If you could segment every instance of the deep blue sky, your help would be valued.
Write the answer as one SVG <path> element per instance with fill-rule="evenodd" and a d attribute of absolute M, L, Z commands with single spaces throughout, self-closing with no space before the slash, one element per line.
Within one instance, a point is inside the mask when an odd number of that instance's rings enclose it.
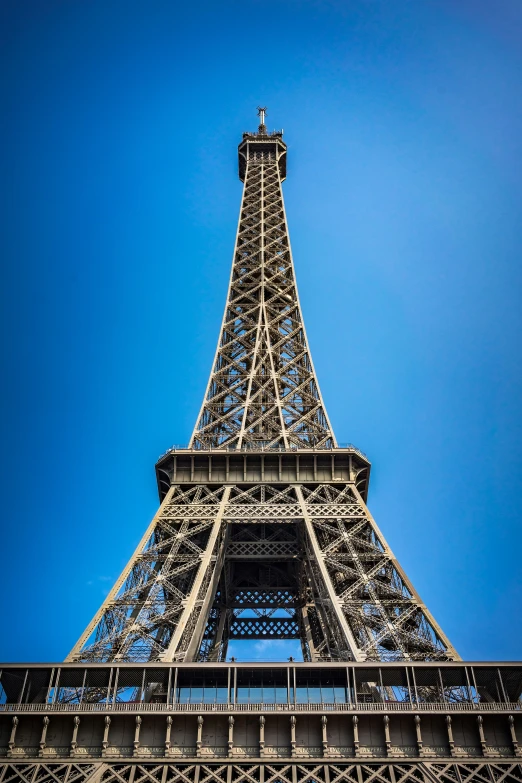
<path fill-rule="evenodd" d="M 0 6 L 1 82 L 2 431 L 1 660 L 60 660 L 66 655 L 130 555 L 157 506 L 154 460 L 171 445 L 188 442 L 208 377 L 224 305 L 241 192 L 236 169 L 236 146 L 243 130 L 256 128 L 255 105 L 267 103 L 269 128 L 284 128 L 290 154 L 285 196 L 304 317 L 325 401 L 338 439 L 356 443 L 373 461 L 370 508 L 420 593 L 464 659 L 516 659 L 522 656 L 521 514 L 522 506 L 521 315 L 522 175 L 522 6 L 518 0 L 372 0 L 255 0 L 179 3 L 169 0 L 4 0 Z"/>

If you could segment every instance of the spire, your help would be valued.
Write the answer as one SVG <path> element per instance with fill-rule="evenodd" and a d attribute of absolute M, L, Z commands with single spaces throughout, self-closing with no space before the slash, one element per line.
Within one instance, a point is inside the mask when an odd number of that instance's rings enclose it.
<path fill-rule="evenodd" d="M 267 107 L 257 107 L 257 112 L 260 122 L 258 129 L 259 134 L 263 135 L 267 133 L 267 130 L 265 122 L 265 118 L 267 111 Z"/>

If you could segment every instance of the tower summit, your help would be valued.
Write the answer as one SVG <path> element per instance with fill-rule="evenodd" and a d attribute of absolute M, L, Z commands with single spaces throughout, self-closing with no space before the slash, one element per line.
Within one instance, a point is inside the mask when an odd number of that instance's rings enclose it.
<path fill-rule="evenodd" d="M 322 399 L 308 346 L 298 297 L 281 185 L 286 176 L 287 149 L 280 132 L 267 133 L 264 122 L 266 109 L 259 109 L 260 121 L 258 133 L 245 133 L 238 149 L 239 175 L 244 186 L 229 289 L 220 338 L 204 401 L 190 443 L 193 449 L 216 447 L 250 448 L 333 447 L 335 441 Z"/>
<path fill-rule="evenodd" d="M 67 659 L 71 661 L 225 661 L 230 640 L 299 639 L 304 661 L 422 661 L 455 660 L 459 657 L 405 575 L 365 505 L 370 469 L 368 459 L 354 447 L 338 447 L 321 395 L 308 344 L 297 291 L 282 190 L 288 152 L 281 131 L 267 132 L 264 107 L 258 109 L 260 123 L 257 133 L 244 133 L 238 149 L 240 179 L 244 184 L 228 294 L 217 349 L 201 409 L 187 449 L 172 449 L 156 465 L 161 506 L 129 563 Z"/>

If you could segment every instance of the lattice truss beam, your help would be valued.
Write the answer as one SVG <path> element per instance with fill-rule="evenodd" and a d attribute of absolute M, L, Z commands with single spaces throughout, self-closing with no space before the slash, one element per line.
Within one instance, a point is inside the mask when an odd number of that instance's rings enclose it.
<path fill-rule="evenodd" d="M 301 638 L 304 660 L 454 660 L 457 655 L 407 579 L 377 527 L 354 484 L 336 484 L 173 487 L 167 495 L 144 540 L 69 658 L 82 661 L 224 660 L 229 639 Z"/>
<path fill-rule="evenodd" d="M 223 508 L 229 492 L 228 488 L 199 486 L 184 490 L 178 487 L 170 490 L 137 549 L 103 604 L 70 654 L 68 659 L 86 661 L 125 661 L 174 660 L 173 651 L 179 644 L 185 651 L 188 647 L 204 604 L 216 563 L 217 551 L 222 549 L 226 531 L 222 519 Z"/>
<path fill-rule="evenodd" d="M 273 446 L 332 446 L 335 441 L 321 397 L 306 338 L 297 292 L 281 185 L 279 157 L 283 152 L 282 141 L 264 144 L 264 151 L 248 148 L 244 187 L 231 276 L 223 324 L 214 363 L 202 408 L 190 444 L 192 448 L 232 446 L 236 448 L 262 444 Z"/>
<path fill-rule="evenodd" d="M 515 762 L 490 760 L 486 762 L 420 761 L 397 760 L 393 762 L 321 763 L 262 763 L 250 761 L 212 764 L 198 763 L 139 763 L 103 762 L 85 763 L 63 762 L 22 762 L 0 763 L 0 783 L 439 783 L 522 783 L 522 766 Z"/>
<path fill-rule="evenodd" d="M 254 574 L 251 566 L 241 569 L 225 568 L 221 576 L 220 587 L 212 608 L 213 621 L 206 630 L 206 642 L 200 651 L 202 660 L 224 660 L 229 639 L 237 638 L 301 638 L 304 660 L 442 660 L 459 658 L 422 602 L 391 552 L 354 485 L 324 485 L 278 488 L 265 485 L 244 490 L 230 499 L 237 506 L 244 506 L 243 519 L 263 519 L 264 515 L 285 516 L 286 523 L 295 526 L 295 542 L 302 557 L 290 561 L 292 568 L 284 574 L 287 581 L 278 576 L 276 600 L 279 617 L 275 617 L 267 573 L 281 573 L 280 562 L 263 570 L 262 552 L 266 544 L 265 524 L 261 534 L 253 524 L 250 536 L 257 539 L 259 571 Z M 244 612 L 237 600 L 238 587 L 247 595 L 256 594 L 258 620 Z M 266 619 L 268 611 L 279 626 L 271 628 Z M 280 536 L 281 527 L 273 520 L 274 535 Z M 245 532 L 235 534 L 245 539 Z"/>
<path fill-rule="evenodd" d="M 307 554 L 305 561 L 311 573 L 311 583 L 316 590 L 312 607 L 329 606 L 336 607 L 341 628 L 348 626 L 346 635 L 351 653 L 359 660 L 442 660 L 459 658 L 457 654 L 423 603 L 395 558 L 354 485 L 335 486 L 327 484 L 317 486 L 297 488 L 297 494 L 301 497 L 308 534 L 304 542 Z M 330 655 L 342 658 L 346 653 L 344 638 L 342 648 L 331 646 Z"/>

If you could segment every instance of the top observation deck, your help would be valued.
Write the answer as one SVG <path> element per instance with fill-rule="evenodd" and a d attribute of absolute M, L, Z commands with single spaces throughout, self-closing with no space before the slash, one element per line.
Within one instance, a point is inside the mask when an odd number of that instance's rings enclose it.
<path fill-rule="evenodd" d="M 278 165 L 281 181 L 286 179 L 286 161 L 287 147 L 283 139 L 283 130 L 268 132 L 265 122 L 266 108 L 258 108 L 258 114 L 260 118 L 260 124 L 257 132 L 244 132 L 242 141 L 238 147 L 239 179 L 244 182 L 246 173 L 247 161 L 254 161 L 261 162 L 276 161 Z"/>

